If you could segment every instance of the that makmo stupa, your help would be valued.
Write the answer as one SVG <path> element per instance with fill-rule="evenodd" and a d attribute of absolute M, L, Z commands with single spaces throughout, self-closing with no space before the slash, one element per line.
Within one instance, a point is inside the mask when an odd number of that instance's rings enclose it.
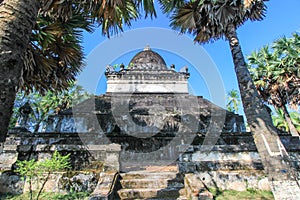
<path fill-rule="evenodd" d="M 70 154 L 71 172 L 60 172 L 54 175 L 45 190 L 53 192 L 88 191 L 92 199 L 200 199 L 201 195 L 207 195 L 207 188 L 244 191 L 251 189 L 270 190 L 270 184 L 263 170 L 263 166 L 251 133 L 245 131 L 243 117 L 228 111 L 218 106 L 201 96 L 195 96 L 189 93 L 188 80 L 191 75 L 186 66 L 176 71 L 174 65 L 167 66 L 163 58 L 148 46 L 132 58 L 127 67 L 121 65 L 119 71 L 108 65 L 105 72 L 107 80 L 107 90 L 105 94 L 93 96 L 70 109 L 61 112 L 50 119 L 44 132 L 34 133 L 12 130 L 5 143 L 3 152 L 0 156 L 0 193 L 23 193 L 25 181 L 11 171 L 15 166 L 16 160 L 42 160 L 51 156 L 55 150 L 64 155 Z M 300 145 L 299 139 L 288 135 L 281 134 L 280 139 L 293 160 L 293 163 L 299 171 Z"/>
<path fill-rule="evenodd" d="M 183 146 L 195 143 L 201 143 L 205 142 L 210 145 L 216 144 L 219 139 L 220 134 L 239 132 L 240 133 L 245 131 L 244 127 L 243 117 L 227 111 L 222 108 L 217 106 L 201 96 L 194 96 L 188 93 L 188 81 L 190 74 L 187 67 L 183 67 L 178 73 L 173 65 L 168 68 L 164 60 L 159 54 L 147 47 L 135 55 L 129 63 L 126 69 L 123 64 L 118 72 L 112 66 L 107 66 L 105 74 L 107 79 L 107 90 L 105 94 L 91 98 L 81 103 L 72 110 L 63 111 L 57 118 L 59 118 L 58 123 L 53 124 L 48 130 L 59 132 L 79 132 L 84 138 L 86 133 L 93 133 L 97 135 L 92 140 L 102 144 L 111 143 L 120 144 L 122 148 L 121 159 L 125 162 L 129 161 L 133 163 L 142 156 L 145 162 L 173 160 L 177 160 L 179 145 Z M 155 152 L 155 155 L 144 155 L 138 153 L 148 153 Z M 163 149 L 163 153 L 159 151 Z"/>
<path fill-rule="evenodd" d="M 200 132 L 205 134 L 214 116 L 224 117 L 221 129 L 224 132 L 244 132 L 245 128 L 242 116 L 229 112 L 215 105 L 201 96 L 194 96 L 189 94 L 188 85 L 189 74 L 188 67 L 184 67 L 177 73 L 173 64 L 168 68 L 164 60 L 159 54 L 152 50 L 147 46 L 144 50 L 136 54 L 129 63 L 126 69 L 122 63 L 118 72 L 111 66 L 107 66 L 105 74 L 107 79 L 107 89 L 106 94 L 89 99 L 75 107 L 77 117 L 87 115 L 91 110 L 95 113 L 100 124 L 101 131 L 108 135 L 115 135 L 138 134 L 149 133 L 162 135 L 167 134 L 173 134 L 180 130 L 183 121 L 193 120 L 192 126 L 188 128 L 195 133 Z M 87 132 L 96 131 L 91 121 L 83 119 L 77 127 L 68 123 L 73 123 L 72 109 L 61 112 L 59 123 L 52 127 L 47 128 L 61 132 Z"/>

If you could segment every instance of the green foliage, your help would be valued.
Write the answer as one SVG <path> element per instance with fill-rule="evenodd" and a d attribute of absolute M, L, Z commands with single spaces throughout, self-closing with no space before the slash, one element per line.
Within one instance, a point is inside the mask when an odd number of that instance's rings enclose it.
<path fill-rule="evenodd" d="M 226 106 L 228 111 L 236 113 L 238 113 L 238 108 L 241 104 L 241 100 L 239 94 L 239 92 L 238 91 L 233 89 L 234 90 L 229 91 L 227 95 L 227 102 L 228 102 Z"/>
<path fill-rule="evenodd" d="M 204 43 L 217 40 L 223 37 L 227 34 L 227 29 L 229 25 L 233 25 L 236 28 L 242 25 L 247 20 L 255 21 L 262 20 L 265 15 L 266 8 L 265 3 L 266 0 L 252 0 L 251 2 L 239 0 L 225 0 L 217 1 L 213 0 L 209 1 L 205 0 L 194 1 L 196 0 L 185 1 L 181 0 L 180 1 L 170 0 L 160 0 L 161 7 L 165 13 L 170 14 L 171 18 L 171 25 L 173 29 L 176 29 L 183 33 L 190 33 L 195 36 L 194 40 L 200 43 Z"/>
<path fill-rule="evenodd" d="M 19 82 L 19 88 L 27 93 L 37 91 L 44 93 L 50 90 L 53 92 L 61 92 L 67 88 L 70 82 L 74 81 L 79 72 L 81 71 L 84 65 L 83 61 L 84 57 L 83 49 L 81 45 L 82 39 L 82 34 L 84 31 L 91 32 L 97 23 L 102 30 L 103 35 L 107 35 L 108 37 L 112 34 L 123 30 L 124 25 L 131 26 L 131 21 L 139 19 L 142 13 L 146 16 L 156 16 L 153 0 L 101 1 L 96 0 L 86 1 L 52 0 L 54 1 L 46 1 L 40 4 L 40 8 L 36 23 L 31 33 L 30 41 L 27 47 L 23 62 L 22 76 Z"/>
<path fill-rule="evenodd" d="M 80 13 L 74 11 L 73 15 L 64 20 L 50 15 L 44 15 L 40 13 L 37 18 L 37 22 L 33 29 L 24 59 L 23 72 L 19 84 L 19 89 L 26 92 L 26 94 L 37 91 L 41 93 L 45 93 L 49 91 L 56 92 L 61 92 L 69 87 L 71 82 L 75 81 L 75 78 L 84 66 L 83 58 L 84 58 L 83 48 L 80 44 L 82 40 L 82 35 L 83 31 L 92 32 L 92 25 L 89 19 Z"/>
<path fill-rule="evenodd" d="M 275 112 L 272 116 L 273 124 L 279 129 L 283 131 L 288 132 L 290 130 L 288 124 L 285 119 L 284 113 L 281 108 L 275 111 Z M 293 124 L 294 124 L 298 132 L 300 132 L 300 114 L 297 112 L 291 112 L 289 113 Z"/>
<path fill-rule="evenodd" d="M 278 128 L 280 130 L 288 132 L 289 131 L 289 127 L 288 124 L 285 119 L 284 114 L 282 110 L 283 109 L 279 109 L 274 112 L 276 113 L 272 115 L 272 119 L 274 126 Z"/>
<path fill-rule="evenodd" d="M 247 191 L 242 191 L 226 190 L 218 191 L 215 189 L 210 189 L 216 200 L 232 200 L 251 199 L 257 199 L 272 200 L 274 199 L 273 195 L 271 191 L 266 191 L 251 189 L 247 189 Z"/>
<path fill-rule="evenodd" d="M 67 90 L 59 93 L 55 93 L 51 91 L 48 91 L 43 95 L 37 92 L 33 92 L 26 95 L 24 92 L 19 92 L 16 97 L 13 116 L 12 116 L 10 124 L 10 128 L 14 127 L 20 116 L 19 110 L 21 106 L 28 101 L 33 111 L 29 116 L 29 120 L 27 123 L 27 129 L 33 132 L 37 132 L 43 123 L 47 121 L 49 117 L 54 114 L 58 114 L 59 111 L 70 108 L 73 105 L 75 105 L 90 97 L 90 94 L 84 91 L 81 86 L 76 85 L 73 82 Z"/>
<path fill-rule="evenodd" d="M 43 192 L 40 196 L 40 199 L 43 200 L 50 200 L 48 199 L 55 200 L 82 200 L 88 198 L 89 194 L 90 193 L 84 192 L 71 192 L 67 194 L 62 194 L 56 193 L 50 192 L 52 193 L 47 192 Z M 12 195 L 8 194 L 2 195 L 0 193 L 0 199 L 11 200 L 23 200 L 30 199 L 30 194 L 28 193 L 24 193 L 26 194 L 18 195 Z M 36 195 L 36 193 L 34 193 L 32 194 Z"/>
<path fill-rule="evenodd" d="M 300 35 L 295 33 L 292 38 L 288 38 L 284 37 L 279 39 L 272 44 L 270 49 L 268 45 L 263 47 L 257 51 L 252 52 L 250 56 L 248 56 L 249 69 L 253 80 L 259 93 L 264 101 L 269 104 L 274 106 L 276 108 L 281 108 L 288 103 L 295 111 L 300 103 L 300 93 L 299 95 L 300 87 L 300 40 Z"/>
<path fill-rule="evenodd" d="M 34 159 L 28 161 L 27 160 L 21 161 L 18 160 L 16 163 L 18 169 L 14 170 L 17 172 L 24 178 L 26 177 L 26 181 L 30 181 L 31 179 L 37 175 L 37 170 L 38 166 Z"/>
<path fill-rule="evenodd" d="M 36 196 L 36 199 L 39 199 L 39 195 L 40 196 L 43 189 L 50 176 L 53 172 L 69 169 L 71 168 L 70 161 L 69 163 L 69 158 L 70 154 L 63 156 L 57 151 L 55 151 L 50 159 L 48 158 L 42 160 L 36 161 L 32 159 L 33 160 L 27 161 L 17 161 L 16 166 L 17 164 L 17 168 L 15 171 L 20 174 L 23 178 L 26 178 L 26 180 L 29 184 L 29 187 L 30 199 L 33 199 L 33 190 L 32 186 L 33 182 L 35 180 L 40 187 Z"/>
<path fill-rule="evenodd" d="M 38 172 L 41 173 L 49 172 L 52 173 L 55 171 L 59 171 L 72 168 L 69 162 L 69 160 L 70 154 L 64 155 L 66 156 L 61 155 L 58 151 L 54 151 L 54 152 L 51 159 L 45 159 L 41 161 L 39 161 L 35 164 L 39 167 Z"/>
<path fill-rule="evenodd" d="M 292 112 L 290 113 L 291 119 L 293 123 L 296 127 L 297 130 L 300 134 L 300 114 L 297 112 Z"/>
<path fill-rule="evenodd" d="M 297 113 L 292 117 L 287 108 L 288 104 L 292 109 L 297 110 L 300 103 L 300 35 L 296 33 L 290 38 L 282 37 L 269 46 L 267 45 L 256 51 L 252 52 L 250 56 L 248 56 L 249 70 L 255 85 L 263 101 L 273 106 L 276 110 L 276 114 L 272 118 L 275 126 L 284 131 L 289 131 L 293 135 L 297 135 L 299 131 L 299 122 L 296 117 Z"/>

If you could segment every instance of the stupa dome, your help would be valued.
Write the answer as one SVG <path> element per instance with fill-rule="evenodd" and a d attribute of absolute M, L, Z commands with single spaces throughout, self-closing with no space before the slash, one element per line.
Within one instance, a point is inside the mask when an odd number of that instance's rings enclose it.
<path fill-rule="evenodd" d="M 167 67 L 165 62 L 163 58 L 157 53 L 151 50 L 152 49 L 148 46 L 146 46 L 146 48 L 142 51 L 136 54 L 131 60 L 129 64 L 129 68 L 132 70 L 141 70 L 145 71 L 162 70 L 167 70 Z"/>

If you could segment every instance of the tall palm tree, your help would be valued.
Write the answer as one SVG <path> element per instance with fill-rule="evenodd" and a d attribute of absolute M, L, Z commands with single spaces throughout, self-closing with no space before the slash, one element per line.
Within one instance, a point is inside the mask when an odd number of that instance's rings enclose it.
<path fill-rule="evenodd" d="M 189 1 L 159 0 L 165 12 L 171 13 L 171 25 L 174 29 L 178 29 L 183 33 L 188 32 L 195 36 L 194 41 L 201 43 L 205 43 L 223 38 L 229 42 L 241 96 L 246 117 L 254 138 L 255 143 L 266 172 L 270 181 L 279 181 L 283 180 L 292 181 L 295 187 L 299 188 L 295 179 L 294 170 L 290 167 L 289 157 L 286 151 L 285 151 L 270 117 L 260 97 L 252 80 L 243 55 L 237 34 L 237 28 L 243 24 L 246 20 L 262 20 L 265 14 L 266 8 L 264 0 L 195 0 Z M 283 192 L 287 189 L 280 186 L 277 191 Z"/>
<path fill-rule="evenodd" d="M 300 87 L 300 80 L 299 76 L 300 66 L 299 68 L 300 42 L 298 43 L 284 37 L 273 43 L 272 52 L 267 45 L 258 51 L 254 51 L 248 58 L 250 64 L 249 69 L 253 80 L 260 95 L 265 102 L 274 106 L 276 110 L 280 109 L 284 116 L 286 123 L 288 124 L 290 133 L 294 136 L 300 136 L 290 117 L 287 106 L 288 104 L 292 107 L 297 109 L 297 108 L 300 103 L 299 99 Z"/>
<path fill-rule="evenodd" d="M 122 0 L 102 0 L 104 1 L 94 0 L 89 1 L 83 0 L 78 0 L 74 1 L 68 0 L 0 0 L 0 93 L 0 149 L 1 149 L 6 137 L 9 121 L 12 114 L 13 106 L 16 94 L 19 87 L 27 88 L 28 85 L 43 88 L 63 89 L 67 86 L 67 82 L 75 75 L 80 68 L 81 61 L 74 59 L 76 55 L 82 58 L 82 54 L 76 54 L 79 47 L 77 41 L 73 44 L 74 37 L 69 38 L 68 34 L 59 36 L 54 44 L 44 44 L 35 48 L 36 42 L 32 42 L 32 46 L 28 45 L 33 31 L 36 26 L 41 26 L 35 30 L 38 30 L 43 33 L 44 29 L 42 23 L 36 24 L 39 15 L 44 17 L 44 19 L 50 17 L 63 23 L 67 21 L 76 13 L 83 14 L 91 18 L 91 23 L 99 24 L 102 28 L 103 34 L 108 35 L 123 29 L 123 25 L 130 25 L 131 21 L 137 19 L 140 15 L 140 10 L 144 7 L 146 15 L 156 16 L 152 0 L 132 0 L 128 1 Z M 66 55 L 66 48 L 70 45 L 74 45 L 74 51 L 70 55 Z M 56 61 L 58 52 L 62 52 L 65 56 Z M 51 51 L 57 47 L 57 42 L 60 42 L 62 48 Z M 75 65 L 78 70 L 70 70 L 71 65 Z M 46 79 L 43 77 L 39 78 L 39 74 L 48 75 Z M 32 65 L 34 59 L 41 61 Z M 43 49 L 44 45 L 49 49 Z M 48 73 L 53 69 L 54 73 Z M 42 34 L 35 34 L 44 37 Z M 65 74 L 68 75 L 65 81 Z M 38 41 L 39 37 L 34 39 Z M 52 28 L 60 25 L 52 26 Z M 56 30 L 52 29 L 53 33 Z M 54 38 L 49 38 L 50 41 Z M 39 53 L 42 53 L 41 57 Z M 32 63 L 27 65 L 26 63 Z"/>
<path fill-rule="evenodd" d="M 232 90 L 228 92 L 227 99 L 228 100 L 227 107 L 228 110 L 235 113 L 236 112 L 237 114 L 238 110 L 238 106 L 239 106 L 241 102 L 240 103 L 240 98 L 237 90 Z"/>
<path fill-rule="evenodd" d="M 275 41 L 272 47 L 274 49 L 274 53 L 280 59 L 275 63 L 277 68 L 281 69 L 280 73 L 277 75 L 278 81 L 282 82 L 282 86 L 287 93 L 288 104 L 296 110 L 300 104 L 300 56 L 299 58 L 300 52 L 300 35 L 294 32 L 293 37 L 289 38 L 284 37 L 279 39 Z"/>

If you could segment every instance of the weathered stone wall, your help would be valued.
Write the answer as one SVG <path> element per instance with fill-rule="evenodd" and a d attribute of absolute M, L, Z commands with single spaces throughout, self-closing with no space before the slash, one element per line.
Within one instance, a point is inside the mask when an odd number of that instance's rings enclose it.
<path fill-rule="evenodd" d="M 213 199 L 213 195 L 208 190 L 213 188 L 218 191 L 226 190 L 245 191 L 250 189 L 270 191 L 270 185 L 268 181 L 268 178 L 264 175 L 262 171 L 240 170 L 238 171 L 216 171 L 196 173 L 190 173 L 185 175 L 184 182 L 185 187 L 184 190 L 185 196 L 189 199 L 193 200 L 204 199 Z"/>
<path fill-rule="evenodd" d="M 13 134 L 10 134 L 6 141 L 3 152 L 0 156 L 0 170 L 9 170 L 14 167 L 13 165 L 16 160 L 27 160 L 34 159 L 38 160 L 50 157 L 55 150 L 59 152 L 63 155 L 70 154 L 70 161 L 72 165 L 73 169 L 79 170 L 84 168 L 88 168 L 98 162 L 103 162 L 108 164 L 114 168 L 118 170 L 119 168 L 119 153 L 121 150 L 121 146 L 116 144 L 99 144 L 91 142 L 90 144 L 86 143 L 83 143 L 81 139 L 77 133 L 64 134 L 52 133 L 38 133 L 34 134 L 26 133 L 17 133 Z"/>
<path fill-rule="evenodd" d="M 100 172 L 88 171 L 70 171 L 68 172 L 56 172 L 50 175 L 48 180 L 45 185 L 43 191 L 49 192 L 66 193 L 71 191 L 76 192 L 87 192 L 92 193 L 96 187 L 98 181 L 101 174 Z M 5 194 L 5 193 L 18 194 L 29 191 L 29 183 L 22 179 L 18 174 L 8 171 L 0 172 L 0 193 Z M 41 188 L 42 180 L 37 181 L 37 179 L 32 179 L 32 190 L 37 191 Z"/>
<path fill-rule="evenodd" d="M 186 94 L 141 94 L 137 93 L 127 94 L 121 94 L 115 95 L 107 93 L 107 94 L 88 99 L 72 109 L 61 112 L 60 115 L 54 117 L 57 121 L 54 127 L 51 123 L 46 130 L 61 132 L 75 132 L 78 127 L 80 132 L 100 131 L 99 129 L 108 134 L 113 134 L 134 133 L 141 132 L 146 133 L 148 132 L 153 133 L 168 134 L 178 132 L 180 127 L 185 126 L 186 116 L 194 117 L 193 127 L 191 132 L 195 133 L 199 132 L 206 133 L 209 131 L 209 127 L 212 123 L 218 123 L 223 132 L 246 132 L 243 117 L 227 111 L 217 106 L 200 96 L 194 96 Z M 76 126 L 72 120 L 73 111 L 76 115 L 74 116 L 77 118 L 76 123 L 80 123 L 80 126 Z M 220 115 L 218 119 L 215 116 Z"/>
<path fill-rule="evenodd" d="M 63 192 L 71 190 L 76 191 L 90 191 L 91 193 L 96 186 L 98 180 L 99 170 L 105 168 L 119 170 L 120 166 L 120 156 L 121 146 L 117 144 L 97 144 L 96 140 L 90 140 L 90 144 L 84 144 L 78 134 L 74 133 L 67 134 L 49 133 L 38 133 L 34 134 L 28 133 L 11 133 L 5 143 L 3 152 L 0 156 L 0 193 L 13 193 L 18 194 L 23 192 L 23 189 L 28 190 L 28 186 L 20 176 L 12 171 L 16 167 L 14 163 L 18 160 L 27 160 L 34 159 L 39 160 L 51 157 L 55 149 L 63 155 L 70 154 L 70 160 L 73 172 L 57 173 L 53 174 L 46 185 L 45 191 Z M 86 170 L 90 172 L 80 172 L 80 170 Z"/>
<path fill-rule="evenodd" d="M 158 135 L 147 138 L 138 138 L 131 136 L 109 135 L 102 135 L 97 133 L 80 135 L 76 133 L 38 133 L 34 134 L 24 133 L 15 133 L 9 135 L 4 147 L 4 151 L 0 156 L 0 192 L 14 191 L 19 192 L 24 185 L 19 176 L 11 172 L 17 159 L 19 160 L 32 159 L 42 159 L 50 156 L 56 150 L 63 154 L 70 153 L 73 170 L 82 170 L 89 169 L 96 170 L 103 163 L 117 170 L 123 170 L 122 166 L 133 165 L 153 165 L 168 164 L 177 162 L 181 173 L 193 173 L 208 180 L 207 185 L 212 184 L 214 180 L 220 188 L 230 189 L 227 183 L 232 182 L 243 183 L 241 187 L 246 188 L 252 184 L 252 187 L 260 189 L 260 182 L 250 183 L 256 179 L 261 180 L 264 175 L 257 175 L 262 173 L 263 168 L 252 137 L 250 133 L 235 134 L 223 133 L 217 140 L 216 144 L 211 146 L 209 150 L 202 145 L 205 138 L 201 133 L 194 137 L 190 145 L 175 143 L 175 145 L 170 143 L 174 140 L 174 136 L 164 136 Z M 300 153 L 300 144 L 298 138 L 287 136 L 281 136 L 281 140 L 290 154 L 295 166 L 299 169 Z M 251 176 L 246 176 L 246 172 L 252 174 Z M 150 154 L 153 152 L 159 152 L 156 154 Z M 165 163 L 160 163 L 160 161 L 165 161 Z M 209 175 L 212 179 L 207 179 Z M 241 178 L 244 176 L 249 178 Z"/>
<path fill-rule="evenodd" d="M 252 137 L 250 133 L 245 133 L 241 134 L 222 134 L 218 141 L 216 145 L 204 147 L 205 146 L 200 146 L 204 139 L 204 136 L 200 136 L 195 139 L 192 145 L 186 147 L 184 151 L 179 159 L 179 168 L 181 172 L 187 173 L 207 171 L 224 170 L 263 170 L 263 166 L 262 164 Z M 288 151 L 293 164 L 298 171 L 300 171 L 300 141 L 298 137 L 286 136 L 280 136 L 281 140 L 287 151 Z"/>

